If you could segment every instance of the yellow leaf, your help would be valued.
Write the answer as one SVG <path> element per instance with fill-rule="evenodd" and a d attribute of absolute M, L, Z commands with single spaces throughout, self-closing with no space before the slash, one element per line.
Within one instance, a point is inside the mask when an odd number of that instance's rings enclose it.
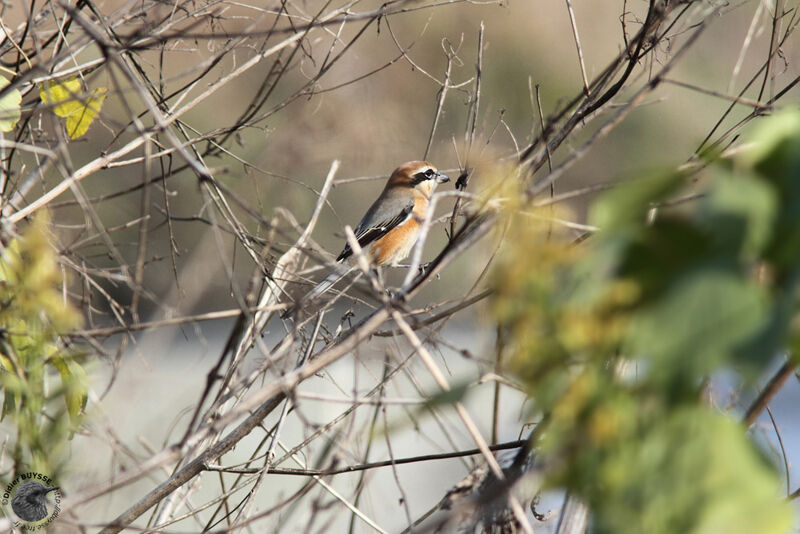
<path fill-rule="evenodd" d="M 93 91 L 90 98 L 88 98 L 85 105 L 78 110 L 66 117 L 66 127 L 68 135 L 71 139 L 75 139 L 85 134 L 92 122 L 99 112 L 106 95 L 106 88 L 100 88 Z"/>
<path fill-rule="evenodd" d="M 40 97 L 45 104 L 53 107 L 53 112 L 58 116 L 65 117 L 75 111 L 82 106 L 79 98 L 83 91 L 79 78 L 72 78 L 60 83 L 48 82 L 41 87 L 40 92 Z"/>
<path fill-rule="evenodd" d="M 13 130 L 20 118 L 20 108 L 22 96 L 18 90 L 13 89 L 6 92 L 0 99 L 0 131 L 7 132 Z M 10 82 L 4 77 L 0 76 L 0 93 Z"/>
<path fill-rule="evenodd" d="M 86 133 L 93 120 L 99 113 L 107 92 L 106 88 L 99 88 L 92 91 L 89 96 L 85 96 L 80 80 L 76 78 L 72 78 L 60 83 L 47 83 L 40 89 L 40 97 L 45 104 L 53 106 L 53 112 L 58 116 L 66 119 L 65 124 L 68 136 L 72 139 L 80 137 Z"/>

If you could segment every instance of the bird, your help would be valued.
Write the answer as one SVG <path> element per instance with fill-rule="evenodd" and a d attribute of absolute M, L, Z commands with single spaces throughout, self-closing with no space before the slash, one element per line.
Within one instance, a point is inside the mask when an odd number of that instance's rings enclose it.
<path fill-rule="evenodd" d="M 47 516 L 46 499 L 47 493 L 60 489 L 57 487 L 49 487 L 37 481 L 30 481 L 21 485 L 17 490 L 15 495 L 11 501 L 11 505 L 14 512 L 21 520 L 28 522 L 34 522 L 43 519 Z"/>
<path fill-rule="evenodd" d="M 409 161 L 396 168 L 390 176 L 382 192 L 365 213 L 353 232 L 356 240 L 365 253 L 372 266 L 395 266 L 409 255 L 417 240 L 424 220 L 431 196 L 436 186 L 450 181 L 450 177 L 426 161 Z M 337 268 L 304 296 L 300 302 L 308 303 L 319 297 L 356 267 L 353 265 Z M 343 264 L 352 259 L 353 251 L 347 242 L 336 259 L 336 263 Z"/>

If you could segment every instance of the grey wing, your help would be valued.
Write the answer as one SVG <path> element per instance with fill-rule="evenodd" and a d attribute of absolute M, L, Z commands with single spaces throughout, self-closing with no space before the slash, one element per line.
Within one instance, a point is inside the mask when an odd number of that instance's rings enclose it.
<path fill-rule="evenodd" d="M 372 205 L 354 231 L 358 243 L 363 248 L 385 235 L 390 231 L 405 222 L 411 217 L 414 204 L 414 199 L 392 199 L 383 197 L 379 199 Z M 336 261 L 343 261 L 352 255 L 352 250 L 347 243 Z"/>

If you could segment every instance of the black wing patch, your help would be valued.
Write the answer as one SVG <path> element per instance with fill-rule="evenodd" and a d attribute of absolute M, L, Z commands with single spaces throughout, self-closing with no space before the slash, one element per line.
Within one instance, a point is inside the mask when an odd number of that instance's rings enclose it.
<path fill-rule="evenodd" d="M 410 203 L 398 214 L 394 218 L 382 221 L 381 223 L 365 228 L 357 227 L 354 233 L 359 246 L 363 248 L 385 235 L 393 229 L 402 224 L 410 217 L 414 204 Z M 350 257 L 353 253 L 349 244 L 346 244 L 336 261 L 342 261 Z"/>

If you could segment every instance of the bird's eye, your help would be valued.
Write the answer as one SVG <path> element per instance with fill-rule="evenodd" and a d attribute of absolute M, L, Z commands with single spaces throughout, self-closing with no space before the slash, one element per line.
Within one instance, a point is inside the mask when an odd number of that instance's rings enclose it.
<path fill-rule="evenodd" d="M 435 173 L 433 169 L 429 168 L 424 172 L 424 173 L 426 177 L 431 178 Z"/>

